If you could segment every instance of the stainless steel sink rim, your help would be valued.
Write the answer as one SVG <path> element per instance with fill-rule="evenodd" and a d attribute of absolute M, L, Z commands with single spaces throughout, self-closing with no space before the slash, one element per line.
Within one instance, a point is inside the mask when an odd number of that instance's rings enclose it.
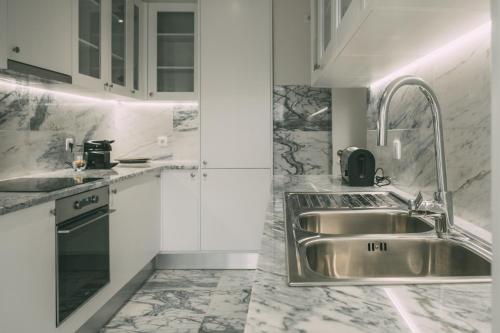
<path fill-rule="evenodd" d="M 293 195 L 306 192 L 285 193 L 285 229 L 287 249 L 286 250 L 287 257 L 288 285 L 293 286 L 360 285 L 380 285 L 413 284 L 460 283 L 480 283 L 491 282 L 491 276 L 436 276 L 414 277 L 380 277 L 335 279 L 323 275 L 315 271 L 310 267 L 306 258 L 306 249 L 313 244 L 319 242 L 341 240 L 391 240 L 400 239 L 438 240 L 436 233 L 432 230 L 420 233 L 398 234 L 370 234 L 342 235 L 320 234 L 301 229 L 298 225 L 298 215 L 310 212 L 312 210 L 295 209 L 289 205 L 288 199 Z M 468 235 L 457 231 L 448 241 L 455 242 L 480 257 L 491 263 L 491 250 L 485 247 L 483 243 L 474 242 Z M 422 218 L 425 222 L 431 224 L 428 219 Z M 313 209 L 318 212 L 321 209 Z M 325 209 L 326 212 L 333 209 Z"/>

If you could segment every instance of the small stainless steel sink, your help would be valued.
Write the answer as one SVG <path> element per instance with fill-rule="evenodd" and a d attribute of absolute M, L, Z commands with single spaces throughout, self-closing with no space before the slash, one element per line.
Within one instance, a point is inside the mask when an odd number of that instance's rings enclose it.
<path fill-rule="evenodd" d="M 365 206 L 359 204 L 347 209 L 335 204 L 334 200 L 326 201 L 326 197 L 335 198 L 348 196 L 362 202 L 364 193 L 347 192 L 349 193 L 285 193 L 287 255 L 289 286 L 397 284 L 491 282 L 491 247 L 464 233 L 456 233 L 446 239 L 438 238 L 431 221 L 424 217 L 411 216 L 404 209 L 405 204 L 402 200 L 398 203 L 397 196 L 387 192 L 373 192 L 370 196 L 382 199 L 378 205 L 373 200 Z M 319 204 L 315 204 L 312 196 L 316 197 Z"/>
<path fill-rule="evenodd" d="M 298 218 L 298 227 L 305 231 L 321 234 L 338 235 L 377 234 L 419 233 L 432 231 L 434 229 L 432 225 L 424 219 L 409 215 L 407 211 L 399 210 L 348 210 L 326 211 L 314 211 L 300 214 Z"/>

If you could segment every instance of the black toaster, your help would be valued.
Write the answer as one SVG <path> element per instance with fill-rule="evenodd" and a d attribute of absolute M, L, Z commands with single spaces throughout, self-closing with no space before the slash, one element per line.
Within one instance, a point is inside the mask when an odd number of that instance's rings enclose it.
<path fill-rule="evenodd" d="M 368 150 L 355 147 L 350 147 L 338 151 L 337 154 L 340 158 L 340 164 L 343 181 L 350 186 L 373 186 L 376 168 L 374 155 Z"/>

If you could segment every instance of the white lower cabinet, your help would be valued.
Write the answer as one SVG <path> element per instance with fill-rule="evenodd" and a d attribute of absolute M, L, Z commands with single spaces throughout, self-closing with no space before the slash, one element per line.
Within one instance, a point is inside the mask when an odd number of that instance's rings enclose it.
<path fill-rule="evenodd" d="M 55 207 L 53 202 L 0 216 L 0 260 L 2 267 L 0 277 L 0 332 L 54 332 L 55 328 L 55 231 L 55 218 L 48 212 Z"/>
<path fill-rule="evenodd" d="M 162 173 L 162 196 L 163 200 L 162 215 L 162 251 L 170 252 L 195 251 L 200 251 L 200 213 L 199 209 L 200 201 L 200 179 L 198 170 L 167 170 Z"/>
<path fill-rule="evenodd" d="M 213 251 L 230 253 L 239 252 L 255 252 L 259 251 L 263 224 L 270 193 L 271 169 L 203 169 L 200 176 L 197 171 L 164 171 L 162 175 L 162 252 L 209 252 Z"/>
<path fill-rule="evenodd" d="M 153 175 L 146 175 L 112 185 L 111 190 L 110 207 L 117 211 L 110 216 L 110 260 L 111 280 L 121 287 L 133 277 L 148 262 L 160 251 L 160 179 Z"/>
<path fill-rule="evenodd" d="M 201 214 L 202 218 L 201 229 L 201 250 L 206 251 L 240 251 L 255 252 L 259 250 L 263 225 L 270 192 L 270 178 L 271 174 L 269 169 L 203 169 L 201 192 Z"/>

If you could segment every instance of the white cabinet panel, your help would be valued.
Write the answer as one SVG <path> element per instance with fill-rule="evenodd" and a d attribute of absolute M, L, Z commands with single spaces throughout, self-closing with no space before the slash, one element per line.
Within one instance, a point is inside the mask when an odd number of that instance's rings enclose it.
<path fill-rule="evenodd" d="M 311 72 L 312 85 L 320 87 L 361 87 L 366 86 L 394 72 L 419 58 L 428 54 L 491 21 L 488 0 L 442 0 L 438 1 L 426 0 L 336 0 L 338 12 L 334 39 Z M 312 48 L 317 47 L 322 32 L 313 24 L 312 35 Z M 321 21 L 317 13 L 313 10 L 313 22 Z M 313 4 L 323 3 L 327 0 L 314 0 Z"/>
<path fill-rule="evenodd" d="M 55 332 L 55 223 L 54 216 L 50 215 L 49 211 L 54 208 L 54 203 L 48 203 L 0 217 L 0 261 L 2 265 L 2 274 L 0 274 L 0 332 Z M 29 313 L 29 320 L 25 317 Z"/>
<path fill-rule="evenodd" d="M 272 88 L 271 47 L 272 32 L 271 25 L 271 0 L 201 0 L 201 90 L 201 111 L 202 159 L 207 162 L 207 168 L 271 168 L 271 92 Z"/>
<path fill-rule="evenodd" d="M 177 171 L 170 170 L 162 172 L 162 246 L 161 250 L 167 252 L 190 251 L 200 251 L 200 216 L 199 205 L 200 189 L 199 174 L 197 170 L 181 170 Z"/>
<path fill-rule="evenodd" d="M 265 214 L 270 194 L 270 178 L 271 174 L 269 169 L 237 169 L 229 170 L 203 170 L 202 182 L 201 209 L 202 223 L 201 246 L 203 251 L 256 251 L 260 248 L 261 236 Z"/>
<path fill-rule="evenodd" d="M 7 0 L 0 0 L 0 69 L 3 69 L 7 67 Z"/>
<path fill-rule="evenodd" d="M 72 62 L 71 52 L 72 39 L 71 28 L 72 24 L 71 17 L 71 1 L 65 0 L 8 0 L 8 58 L 23 63 L 39 67 L 68 75 L 72 75 Z"/>
<path fill-rule="evenodd" d="M 111 278 L 114 284 L 121 287 L 127 282 L 148 262 L 160 251 L 160 179 L 153 175 L 146 175 L 113 185 L 111 189 L 111 208 L 117 211 L 110 216 L 110 244 Z"/>
<path fill-rule="evenodd" d="M 109 49 L 110 31 L 110 11 L 111 13 L 110 1 L 76 0 L 72 0 L 72 14 L 73 18 L 72 35 L 73 65 L 73 83 L 77 85 L 97 91 L 102 91 L 109 88 L 109 60 L 111 56 Z"/>
<path fill-rule="evenodd" d="M 198 100 L 198 16 L 197 5 L 193 3 L 154 3 L 149 5 L 148 34 L 148 57 L 149 61 L 148 78 L 149 99 L 188 100 Z"/>

